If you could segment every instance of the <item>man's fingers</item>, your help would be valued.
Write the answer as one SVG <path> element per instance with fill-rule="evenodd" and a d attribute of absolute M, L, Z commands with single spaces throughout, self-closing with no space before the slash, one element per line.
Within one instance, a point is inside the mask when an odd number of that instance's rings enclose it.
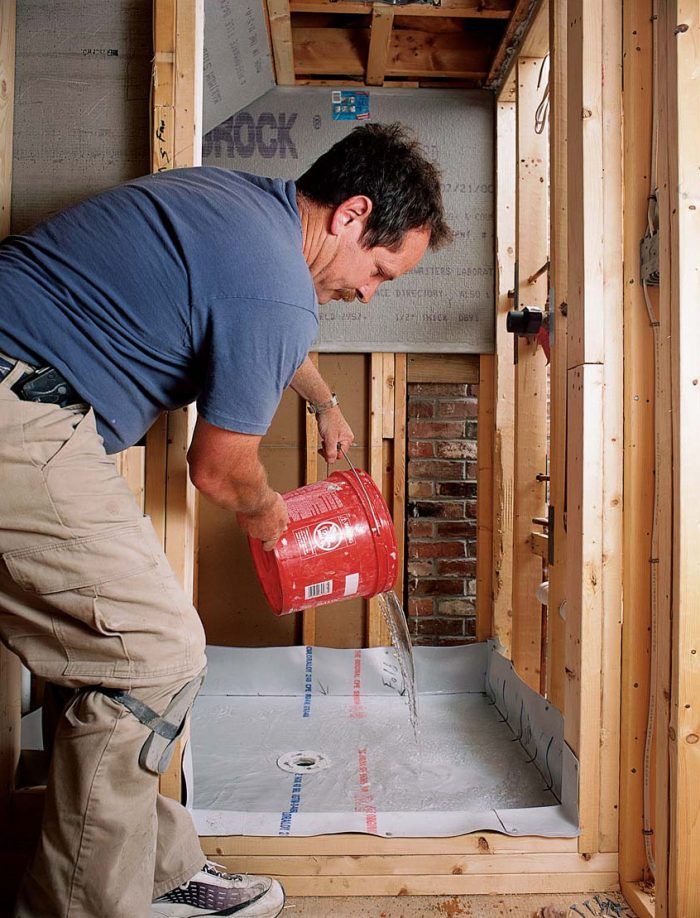
<path fill-rule="evenodd" d="M 272 551 L 275 547 L 279 539 L 275 539 L 273 540 L 263 541 L 263 550 L 268 551 Z"/>

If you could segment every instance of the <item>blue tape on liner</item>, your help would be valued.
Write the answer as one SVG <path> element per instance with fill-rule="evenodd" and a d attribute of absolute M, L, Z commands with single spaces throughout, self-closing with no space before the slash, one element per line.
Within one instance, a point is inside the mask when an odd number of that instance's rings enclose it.
<path fill-rule="evenodd" d="M 313 657 L 313 647 L 307 645 L 306 649 L 305 672 L 305 686 L 303 706 L 303 718 L 309 718 L 310 714 L 312 691 L 312 679 Z"/>
<path fill-rule="evenodd" d="M 278 835 L 282 836 L 289 835 L 291 831 L 292 816 L 299 810 L 303 775 L 296 774 L 293 781 L 289 810 L 282 813 Z"/>

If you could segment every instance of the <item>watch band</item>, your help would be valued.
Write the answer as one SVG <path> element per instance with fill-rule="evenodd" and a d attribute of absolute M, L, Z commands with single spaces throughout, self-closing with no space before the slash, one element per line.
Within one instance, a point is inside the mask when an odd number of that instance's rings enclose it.
<path fill-rule="evenodd" d="M 317 415 L 328 409 L 338 406 L 339 402 L 335 393 L 332 393 L 331 399 L 321 403 L 316 404 L 309 402 L 307 404 L 307 411 L 311 414 Z"/>

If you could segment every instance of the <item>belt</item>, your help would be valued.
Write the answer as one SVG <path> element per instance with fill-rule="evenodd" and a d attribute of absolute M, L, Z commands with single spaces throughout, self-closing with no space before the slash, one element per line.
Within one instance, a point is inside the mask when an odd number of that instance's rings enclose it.
<path fill-rule="evenodd" d="M 54 404 L 60 407 L 67 407 L 85 404 L 84 400 L 68 381 L 53 367 L 47 365 L 38 367 L 29 366 L 26 372 L 10 387 L 20 400 Z M 0 381 L 8 375 L 18 362 L 15 358 L 0 355 Z"/>

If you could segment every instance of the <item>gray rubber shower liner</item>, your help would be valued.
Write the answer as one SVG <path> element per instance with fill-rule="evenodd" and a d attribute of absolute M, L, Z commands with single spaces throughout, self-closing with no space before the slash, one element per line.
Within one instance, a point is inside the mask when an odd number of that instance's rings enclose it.
<path fill-rule="evenodd" d="M 456 647 L 414 648 L 419 701 L 419 739 L 414 738 L 400 674 L 392 649 L 339 650 L 319 647 L 296 647 L 255 649 L 210 647 L 208 678 L 193 710 L 191 738 L 186 765 L 189 804 L 200 835 L 302 836 L 328 833 L 357 832 L 386 836 L 446 836 L 481 830 L 518 835 L 577 836 L 578 762 L 564 740 L 561 713 L 524 683 L 492 642 Z"/>

